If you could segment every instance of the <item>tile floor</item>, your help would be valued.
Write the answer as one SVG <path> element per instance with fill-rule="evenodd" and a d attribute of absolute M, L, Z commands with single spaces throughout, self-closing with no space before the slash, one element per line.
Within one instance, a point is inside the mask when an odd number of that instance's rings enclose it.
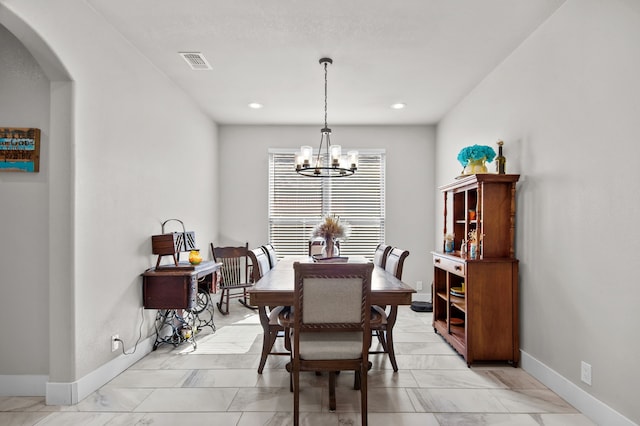
<path fill-rule="evenodd" d="M 176 346 L 164 344 L 75 406 L 46 406 L 42 397 L 0 397 L 0 425 L 201 425 L 292 425 L 292 395 L 289 391 L 289 379 L 285 370 L 286 356 L 271 356 L 262 375 L 257 374 L 261 345 L 261 332 L 256 313 L 234 303 L 229 316 L 214 314 L 218 332 L 213 335 L 208 328 L 198 335 L 196 351 L 188 343 Z M 589 419 L 521 369 L 502 364 L 469 367 L 432 329 L 430 313 L 416 313 L 402 306 L 395 331 L 397 359 L 401 371 L 394 373 L 385 355 L 372 355 L 373 366 L 369 380 L 369 424 L 402 426 L 461 425 L 536 425 L 553 426 L 594 425 Z M 327 378 L 308 373 L 302 376 L 301 424 L 322 426 L 359 425 L 359 393 L 351 389 L 353 374 L 344 372 L 338 377 L 337 412 L 328 412 Z"/>

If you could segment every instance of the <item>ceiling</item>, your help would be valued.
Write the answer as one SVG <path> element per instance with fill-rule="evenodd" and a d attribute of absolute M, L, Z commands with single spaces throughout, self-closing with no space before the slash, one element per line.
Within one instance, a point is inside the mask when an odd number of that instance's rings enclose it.
<path fill-rule="evenodd" d="M 553 13 L 566 0 L 402 0 L 189 0 L 185 1 L 151 0 L 85 0 L 137 49 L 189 95 L 219 124 L 324 124 L 324 70 L 317 60 L 328 55 L 335 62 L 328 68 L 328 124 L 378 125 L 435 124 Z M 211 70 L 193 71 L 178 52 L 201 52 L 212 66 Z M 397 102 L 406 103 L 406 108 L 394 111 L 389 105 Z M 265 105 L 260 109 L 249 109 L 250 101 Z"/>

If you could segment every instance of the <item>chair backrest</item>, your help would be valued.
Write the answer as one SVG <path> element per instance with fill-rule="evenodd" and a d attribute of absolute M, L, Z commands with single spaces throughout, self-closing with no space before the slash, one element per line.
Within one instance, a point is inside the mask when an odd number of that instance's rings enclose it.
<path fill-rule="evenodd" d="M 248 254 L 251 261 L 252 277 L 252 281 L 256 282 L 266 273 L 271 269 L 269 258 L 263 247 L 259 247 L 248 251 Z"/>
<path fill-rule="evenodd" d="M 309 246 L 308 255 L 311 256 L 318 255 L 322 253 L 324 242 L 322 239 L 310 239 L 309 242 Z"/>
<path fill-rule="evenodd" d="M 275 249 L 272 244 L 267 244 L 262 246 L 262 248 L 266 253 L 269 259 L 270 268 L 274 268 L 278 261 L 277 259 L 277 255 Z"/>
<path fill-rule="evenodd" d="M 386 261 L 388 254 L 392 249 L 392 246 L 382 243 L 377 246 L 377 247 L 374 253 L 374 257 L 373 261 L 374 265 L 376 265 L 384 269 L 386 265 Z"/>
<path fill-rule="evenodd" d="M 220 275 L 220 285 L 230 287 L 249 283 L 251 279 L 250 269 L 251 263 L 248 253 L 248 242 L 245 246 L 229 247 L 214 247 L 211 242 L 211 248 L 215 262 L 221 262 L 222 264 L 219 271 Z"/>
<path fill-rule="evenodd" d="M 309 246 L 308 255 L 311 256 L 318 255 L 322 254 L 322 252 L 324 248 L 324 240 L 321 238 L 315 238 L 309 240 Z M 337 241 L 335 243 L 335 247 L 337 247 L 339 253 L 340 246 L 340 243 L 341 242 Z"/>
<path fill-rule="evenodd" d="M 368 353 L 369 342 L 364 342 L 370 339 L 370 313 L 371 279 L 373 267 L 373 263 L 343 263 L 339 264 L 311 263 L 304 263 L 294 262 L 295 276 L 294 295 L 294 335 L 307 331 L 320 332 L 363 331 L 363 352 Z M 295 339 L 294 353 L 298 353 L 298 339 Z"/>
<path fill-rule="evenodd" d="M 395 246 L 388 254 L 387 256 L 385 268 L 386 271 L 391 273 L 397 278 L 402 280 L 403 264 L 407 256 L 409 255 L 409 251 L 400 249 Z"/>

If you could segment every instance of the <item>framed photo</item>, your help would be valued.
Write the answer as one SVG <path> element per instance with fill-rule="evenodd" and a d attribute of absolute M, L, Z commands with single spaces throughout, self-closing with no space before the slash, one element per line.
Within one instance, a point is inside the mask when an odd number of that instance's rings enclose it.
<path fill-rule="evenodd" d="M 39 172 L 40 134 L 40 129 L 32 128 L 0 128 L 0 172 Z"/>

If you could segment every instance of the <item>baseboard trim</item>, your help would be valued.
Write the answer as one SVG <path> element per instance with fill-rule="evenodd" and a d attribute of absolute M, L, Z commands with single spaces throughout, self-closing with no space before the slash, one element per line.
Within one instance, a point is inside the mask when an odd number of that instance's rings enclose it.
<path fill-rule="evenodd" d="M 104 364 L 75 382 L 46 382 L 46 405 L 72 405 L 76 404 L 104 385 L 152 351 L 155 340 L 155 334 L 138 344 L 136 352 L 130 355 L 121 354 L 117 357 Z"/>
<path fill-rule="evenodd" d="M 546 365 L 524 351 L 521 351 L 521 368 L 527 372 L 564 399 L 581 412 L 597 424 L 611 426 L 639 426 L 623 415 L 596 398 Z"/>
<path fill-rule="evenodd" d="M 48 375 L 0 375 L 0 396 L 44 396 L 45 394 L 46 384 L 48 380 Z"/>

